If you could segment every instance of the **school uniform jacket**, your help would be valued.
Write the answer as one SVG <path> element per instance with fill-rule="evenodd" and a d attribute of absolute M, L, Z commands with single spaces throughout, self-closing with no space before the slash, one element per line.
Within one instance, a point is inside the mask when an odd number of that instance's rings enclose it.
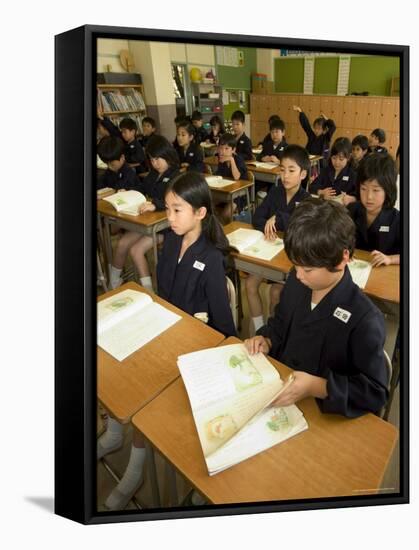
<path fill-rule="evenodd" d="M 133 167 L 137 173 L 141 173 L 147 171 L 148 169 L 145 154 L 142 146 L 138 140 L 134 140 L 130 143 L 125 143 L 125 158 L 128 164 L 135 164 L 139 163 L 139 166 Z"/>
<path fill-rule="evenodd" d="M 276 218 L 276 230 L 283 231 L 287 228 L 291 214 L 296 206 L 305 198 L 310 195 L 301 186 L 297 192 L 292 198 L 288 204 L 286 200 L 286 191 L 281 182 L 279 185 L 271 188 L 260 206 L 257 207 L 253 216 L 252 222 L 254 227 L 260 231 L 264 231 L 265 224 L 269 218 L 275 214 Z"/>
<path fill-rule="evenodd" d="M 223 134 L 221 133 L 216 134 L 218 135 L 214 135 L 213 131 L 211 130 L 205 139 L 209 140 L 209 142 L 214 144 L 217 145 L 220 137 Z"/>
<path fill-rule="evenodd" d="M 388 395 L 387 387 L 388 377 L 383 351 L 385 336 L 385 328 L 383 315 L 353 281 L 347 266 L 343 278 L 323 299 L 312 311 L 311 300 L 312 291 L 297 279 L 295 271 L 290 273 L 282 293 L 280 302 L 276 307 L 274 316 L 257 332 L 271 339 L 273 345 L 269 354 L 293 369 L 306 372 L 326 379 L 328 397 L 316 400 L 324 413 L 335 413 L 350 417 L 356 417 L 369 412 L 377 412 L 386 402 Z"/>
<path fill-rule="evenodd" d="M 215 329 L 227 336 L 235 336 L 236 332 L 229 303 L 224 265 L 223 255 L 202 233 L 197 241 L 187 249 L 181 261 L 178 263 L 183 236 L 176 235 L 173 231 L 169 231 L 165 237 L 162 251 L 157 266 L 158 293 L 163 298 L 191 315 L 205 311 L 208 315 L 208 324 Z"/>
<path fill-rule="evenodd" d="M 316 136 L 305 113 L 301 112 L 299 115 L 299 122 L 307 136 L 308 139 L 306 149 L 311 155 L 321 155 L 325 158 L 328 154 L 332 136 L 336 129 L 335 122 L 331 119 L 326 119 L 327 130 L 323 135 Z"/>
<path fill-rule="evenodd" d="M 169 166 L 169 167 L 161 176 L 156 170 L 152 169 L 139 185 L 139 191 L 146 195 L 156 207 L 156 210 L 165 210 L 165 200 L 164 202 L 165 191 L 170 181 L 180 173 L 178 167 Z"/>
<path fill-rule="evenodd" d="M 243 158 L 245 160 L 253 160 L 252 144 L 250 139 L 244 132 L 236 141 L 236 154 Z"/>
<path fill-rule="evenodd" d="M 180 164 L 185 163 L 189 164 L 188 170 L 192 170 L 194 171 L 204 173 L 205 167 L 203 160 L 203 153 L 201 148 L 199 144 L 194 143 L 190 143 L 186 151 L 180 146 L 176 143 L 175 149 L 176 149 L 179 158 Z"/>
<path fill-rule="evenodd" d="M 124 189 L 125 190 L 135 190 L 140 191 L 140 183 L 138 177 L 132 167 L 129 167 L 127 163 L 124 163 L 118 172 L 114 172 L 108 168 L 103 175 L 97 182 L 97 189 L 108 187 L 118 190 Z"/>
<path fill-rule="evenodd" d="M 202 126 L 199 128 L 194 127 L 195 131 L 196 141 L 198 145 L 198 147 L 200 143 L 204 141 L 208 138 L 208 133 L 204 127 Z"/>
<path fill-rule="evenodd" d="M 387 255 L 400 254 L 400 214 L 398 210 L 394 208 L 387 208 L 382 210 L 368 229 L 367 224 L 367 216 L 365 207 L 359 202 L 348 204 L 347 208 L 350 214 L 355 223 L 356 229 L 356 247 L 367 251 L 378 250 Z"/>
<path fill-rule="evenodd" d="M 384 154 L 388 154 L 388 152 L 387 148 L 381 145 L 379 145 L 373 148 L 371 147 L 368 148 L 368 152 L 369 154 L 376 153 Z"/>
<path fill-rule="evenodd" d="M 288 145 L 285 139 L 282 139 L 280 143 L 276 144 L 272 140 L 268 141 L 265 141 L 262 146 L 262 152 L 257 156 L 257 160 L 262 160 L 266 156 L 271 156 L 273 155 L 280 159 L 282 153 L 287 145 Z"/>
<path fill-rule="evenodd" d="M 353 171 L 349 163 L 348 163 L 335 179 L 335 171 L 333 166 L 328 165 L 313 182 L 309 186 L 310 193 L 316 193 L 321 189 L 331 187 L 336 190 L 336 195 L 339 195 L 343 192 L 351 195 L 355 195 L 356 189 L 356 172 Z"/>
<path fill-rule="evenodd" d="M 103 117 L 100 121 L 103 126 L 107 129 L 110 135 L 111 136 L 118 137 L 122 139 L 123 139 L 122 136 L 121 132 L 117 126 L 112 122 L 112 120 L 107 117 Z"/>
<path fill-rule="evenodd" d="M 248 179 L 247 167 L 242 157 L 233 152 L 233 156 L 237 167 L 240 173 L 240 179 L 244 180 Z M 216 175 L 220 175 L 224 178 L 233 178 L 233 177 L 229 161 L 219 162 L 218 165 Z"/>

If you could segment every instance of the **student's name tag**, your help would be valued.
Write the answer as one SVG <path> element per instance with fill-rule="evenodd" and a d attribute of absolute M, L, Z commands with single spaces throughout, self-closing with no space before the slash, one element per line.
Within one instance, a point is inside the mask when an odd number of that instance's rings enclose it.
<path fill-rule="evenodd" d="M 205 269 L 205 264 L 198 261 L 195 261 L 193 265 L 194 268 L 199 270 L 202 271 Z"/>
<path fill-rule="evenodd" d="M 189 154 L 190 157 L 193 157 L 194 155 L 193 151 L 192 153 L 191 151 Z"/>
<path fill-rule="evenodd" d="M 169 180 L 169 178 L 167 177 L 165 179 L 164 177 L 162 181 L 164 182 L 162 183 L 167 183 Z"/>
<path fill-rule="evenodd" d="M 239 141 L 240 144 L 244 144 L 244 141 L 242 140 Z"/>
<path fill-rule="evenodd" d="M 340 320 L 345 323 L 347 323 L 349 320 L 352 314 L 350 312 L 339 307 L 338 306 L 335 310 L 333 315 Z"/>
<path fill-rule="evenodd" d="M 349 176 L 343 176 L 342 179 L 344 181 L 348 181 L 349 180 Z"/>
<path fill-rule="evenodd" d="M 389 228 L 390 230 L 389 226 L 380 226 L 379 231 L 380 232 L 389 232 Z"/>

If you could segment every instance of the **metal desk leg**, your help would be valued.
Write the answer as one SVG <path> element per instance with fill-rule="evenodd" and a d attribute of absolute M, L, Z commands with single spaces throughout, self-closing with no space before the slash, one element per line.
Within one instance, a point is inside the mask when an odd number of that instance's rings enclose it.
<path fill-rule="evenodd" d="M 146 458 L 148 466 L 148 470 L 150 477 L 151 488 L 152 494 L 152 499 L 153 507 L 157 508 L 161 506 L 160 496 L 157 478 L 157 474 L 156 469 L 154 452 L 153 448 L 150 443 L 146 438 L 145 440 Z"/>
<path fill-rule="evenodd" d="M 112 250 L 112 246 L 110 228 L 110 223 L 107 217 L 104 217 L 104 245 L 105 247 L 109 270 L 112 263 L 112 258 L 113 257 Z M 110 278 L 110 272 L 109 274 L 109 280 Z"/>

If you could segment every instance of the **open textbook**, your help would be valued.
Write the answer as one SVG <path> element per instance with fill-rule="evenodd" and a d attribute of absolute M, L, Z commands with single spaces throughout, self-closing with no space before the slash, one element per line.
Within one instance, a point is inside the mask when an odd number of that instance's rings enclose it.
<path fill-rule="evenodd" d="M 281 251 L 284 247 L 283 240 L 278 238 L 272 241 L 266 239 L 263 232 L 253 229 L 240 228 L 226 235 L 231 246 L 234 246 L 242 254 L 263 259 L 269 261 Z"/>
<path fill-rule="evenodd" d="M 278 372 L 262 353 L 250 356 L 242 343 L 203 350 L 178 357 L 178 364 L 189 398 L 195 423 L 209 474 L 213 475 L 285 440 L 308 428 L 307 423 L 301 411 L 294 405 L 286 407 L 269 406 L 293 379 L 283 382 Z"/>
<path fill-rule="evenodd" d="M 146 202 L 146 199 L 144 195 L 138 191 L 133 190 L 124 191 L 118 192 L 114 194 L 103 199 L 110 203 L 118 212 L 125 214 L 136 216 L 138 215 L 138 210 L 140 205 Z"/>
<path fill-rule="evenodd" d="M 274 162 L 269 162 L 253 161 L 249 161 L 248 164 L 256 166 L 258 168 L 268 169 L 269 170 L 274 168 L 278 168 L 279 164 Z"/>
<path fill-rule="evenodd" d="M 352 278 L 355 283 L 362 289 L 366 286 L 372 267 L 371 263 L 366 261 L 354 258 L 348 263 L 348 267 L 351 273 Z"/>
<path fill-rule="evenodd" d="M 235 182 L 234 181 L 221 178 L 223 177 L 218 175 L 217 175 L 214 175 L 210 176 L 206 176 L 205 178 L 209 187 L 214 188 L 221 188 L 226 186 L 231 185 Z"/>
<path fill-rule="evenodd" d="M 127 289 L 99 302 L 97 306 L 97 331 L 98 345 L 119 361 L 121 361 L 176 323 L 181 317 L 152 300 L 148 294 L 133 290 Z"/>

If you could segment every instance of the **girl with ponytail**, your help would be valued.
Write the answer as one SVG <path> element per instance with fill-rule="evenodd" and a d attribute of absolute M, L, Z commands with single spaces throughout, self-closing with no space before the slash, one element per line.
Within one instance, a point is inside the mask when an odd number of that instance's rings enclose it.
<path fill-rule="evenodd" d="M 220 224 L 214 214 L 210 191 L 205 179 L 201 174 L 194 172 L 187 172 L 172 180 L 167 188 L 165 196 L 166 212 L 172 230 L 165 236 L 164 244 L 157 267 L 158 292 L 160 296 L 186 312 L 208 322 L 210 326 L 228 336 L 236 335 L 227 292 L 225 269 L 224 265 L 231 248 Z"/>

